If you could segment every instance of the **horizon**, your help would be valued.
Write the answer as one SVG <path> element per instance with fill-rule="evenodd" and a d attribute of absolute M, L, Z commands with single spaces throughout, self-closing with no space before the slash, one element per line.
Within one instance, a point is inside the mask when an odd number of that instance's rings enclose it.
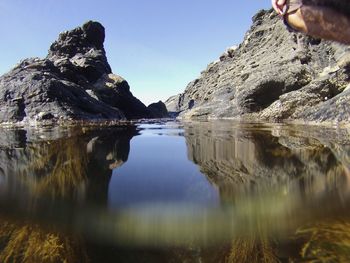
<path fill-rule="evenodd" d="M 209 63 L 218 59 L 221 54 L 229 47 L 241 43 L 246 32 L 252 24 L 251 19 L 258 10 L 270 8 L 270 1 L 252 0 L 238 6 L 236 2 L 225 0 L 216 3 L 195 0 L 190 3 L 181 0 L 174 3 L 165 3 L 158 0 L 151 0 L 146 3 L 139 3 L 135 0 L 131 0 L 126 3 L 119 1 L 103 1 L 98 4 L 88 1 L 77 0 L 72 3 L 67 0 L 63 0 L 58 3 L 51 0 L 44 2 L 36 0 L 29 3 L 23 0 L 0 0 L 1 21 L 4 27 L 0 28 L 0 33 L 6 41 L 0 42 L 0 47 L 3 52 L 3 58 L 0 68 L 0 76 L 7 72 L 17 64 L 20 60 L 31 57 L 45 57 L 50 46 L 57 38 L 59 33 L 78 27 L 88 20 L 99 21 L 106 29 L 105 49 L 109 63 L 114 73 L 121 76 L 128 81 L 133 95 L 147 105 L 159 101 L 164 101 L 172 96 L 183 92 L 189 82 L 199 76 Z"/>

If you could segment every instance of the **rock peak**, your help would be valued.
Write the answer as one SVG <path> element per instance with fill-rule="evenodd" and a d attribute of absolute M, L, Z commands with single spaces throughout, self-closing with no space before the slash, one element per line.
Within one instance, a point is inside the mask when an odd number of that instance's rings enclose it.
<path fill-rule="evenodd" d="M 91 20 L 83 24 L 81 28 L 82 28 L 86 36 L 86 39 L 92 44 L 96 46 L 96 48 L 101 49 L 103 48 L 103 44 L 105 39 L 105 29 L 101 23 L 95 21 L 91 21 Z"/>
<path fill-rule="evenodd" d="M 79 27 L 62 33 L 50 47 L 48 56 L 44 59 L 34 58 L 24 60 L 4 76 L 0 76 L 0 123 L 28 124 L 45 123 L 60 123 L 65 121 L 82 120 L 110 120 L 150 118 L 155 117 L 152 113 L 141 101 L 134 97 L 126 80 L 117 75 L 113 74 L 107 59 L 103 44 L 105 36 L 105 29 L 99 22 L 89 21 Z"/>
<path fill-rule="evenodd" d="M 48 57 L 57 56 L 65 56 L 72 57 L 79 53 L 83 54 L 93 49 L 104 51 L 105 53 L 103 44 L 105 39 L 105 29 L 101 23 L 94 21 L 88 21 L 81 26 L 76 28 L 69 31 L 62 32 L 54 43 L 50 46 Z"/>

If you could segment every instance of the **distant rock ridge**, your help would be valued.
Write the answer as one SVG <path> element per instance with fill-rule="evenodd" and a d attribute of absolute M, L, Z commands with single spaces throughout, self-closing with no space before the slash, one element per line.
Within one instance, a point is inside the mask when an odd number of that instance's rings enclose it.
<path fill-rule="evenodd" d="M 168 99 L 165 103 L 169 112 L 178 112 L 179 118 L 188 119 L 216 119 L 225 118 L 241 120 L 268 121 L 276 122 L 283 121 L 294 121 L 324 123 L 342 123 L 347 124 L 350 119 L 350 92 L 348 88 L 350 73 L 350 51 L 349 47 L 337 43 L 316 39 L 297 33 L 288 32 L 276 14 L 271 10 L 261 10 L 253 18 L 253 25 L 246 34 L 243 42 L 237 47 L 230 48 L 216 61 L 208 65 L 207 69 L 202 72 L 200 77 L 188 84 L 184 92 Z"/>
<path fill-rule="evenodd" d="M 99 22 L 89 21 L 83 25 L 72 30 L 61 33 L 58 38 L 51 46 L 46 58 L 32 58 L 23 60 L 9 72 L 0 77 L 0 123 L 22 123 L 22 124 L 58 121 L 79 120 L 115 120 L 149 118 L 154 117 L 149 109 L 139 100 L 132 95 L 128 82 L 118 75 L 113 74 L 107 59 L 103 43 L 105 39 L 105 29 Z"/>

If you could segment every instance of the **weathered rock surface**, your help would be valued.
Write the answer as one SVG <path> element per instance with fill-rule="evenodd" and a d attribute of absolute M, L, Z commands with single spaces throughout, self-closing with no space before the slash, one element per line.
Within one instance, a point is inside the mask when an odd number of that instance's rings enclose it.
<path fill-rule="evenodd" d="M 350 74 L 350 51 L 349 47 L 337 43 L 314 39 L 301 34 L 288 32 L 274 12 L 261 10 L 253 18 L 253 25 L 246 35 L 243 42 L 237 47 L 230 48 L 221 56 L 219 60 L 208 65 L 207 69 L 202 72 L 199 78 L 191 82 L 183 93 L 172 97 L 166 103 L 168 110 L 180 113 L 180 118 L 226 118 L 268 121 L 276 121 L 293 120 L 338 123 L 347 123 L 350 118 L 349 91 L 346 91 Z"/>
<path fill-rule="evenodd" d="M 148 108 L 151 112 L 153 117 L 156 118 L 167 118 L 169 117 L 169 113 L 165 104 L 161 101 L 158 101 L 160 102 L 150 104 L 148 107 Z"/>
<path fill-rule="evenodd" d="M 0 123 L 27 123 L 48 120 L 109 120 L 144 118 L 152 117 L 150 112 L 145 105 L 132 95 L 128 83 L 119 76 L 113 74 L 107 60 L 106 53 L 104 49 L 105 29 L 100 23 L 89 21 L 81 27 L 61 33 L 56 41 L 51 45 L 47 57 L 43 59 L 37 58 L 25 59 L 17 65 L 8 73 L 0 77 Z"/>

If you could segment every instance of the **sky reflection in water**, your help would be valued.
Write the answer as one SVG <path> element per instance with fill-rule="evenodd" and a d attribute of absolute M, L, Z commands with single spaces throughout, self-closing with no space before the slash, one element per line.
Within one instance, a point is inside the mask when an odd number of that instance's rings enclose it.
<path fill-rule="evenodd" d="M 160 204 L 175 204 L 183 203 L 189 205 L 193 203 L 197 205 L 210 206 L 219 202 L 219 197 L 217 191 L 203 176 L 199 171 L 198 167 L 188 160 L 187 155 L 186 143 L 184 137 L 154 135 L 146 133 L 132 139 L 130 143 L 131 149 L 128 160 L 123 166 L 114 170 L 109 186 L 109 206 L 118 208 L 128 206 L 140 206 L 151 203 Z"/>

